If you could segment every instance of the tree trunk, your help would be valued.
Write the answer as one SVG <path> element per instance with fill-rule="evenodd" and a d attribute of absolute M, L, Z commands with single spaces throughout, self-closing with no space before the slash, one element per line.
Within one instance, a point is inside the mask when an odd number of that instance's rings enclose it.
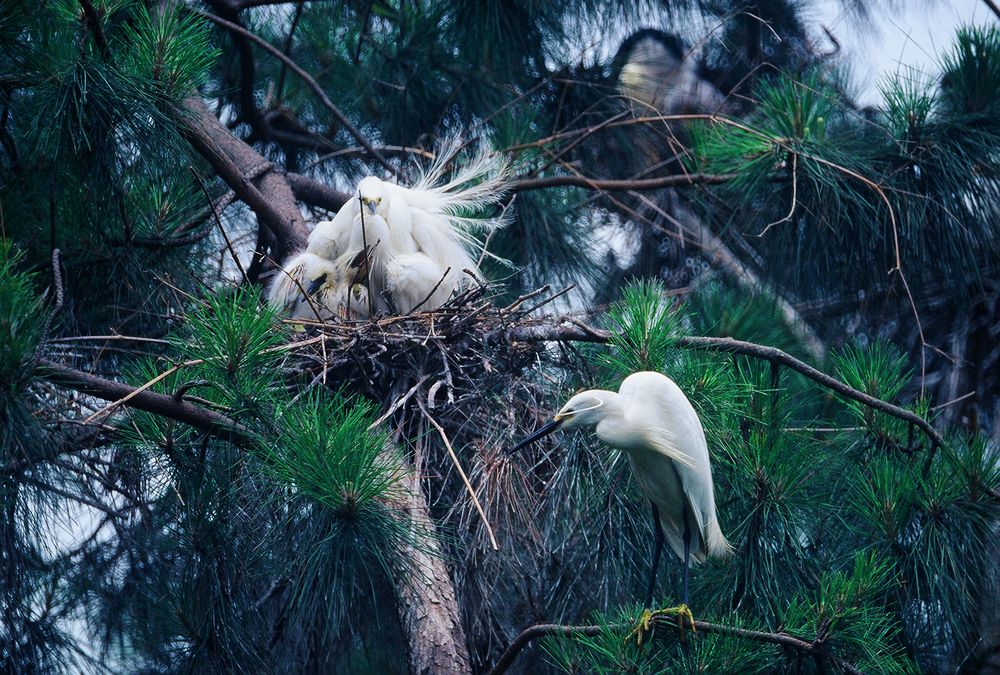
<path fill-rule="evenodd" d="M 418 475 L 408 466 L 407 473 L 400 483 L 402 493 L 398 507 L 405 510 L 418 531 L 421 548 L 409 546 L 402 553 L 403 563 L 398 566 L 398 609 L 403 630 L 409 645 L 409 660 L 412 673 L 416 675 L 459 674 L 471 672 L 471 663 L 457 602 L 455 589 L 442 555 L 434 524 L 429 513 Z"/>

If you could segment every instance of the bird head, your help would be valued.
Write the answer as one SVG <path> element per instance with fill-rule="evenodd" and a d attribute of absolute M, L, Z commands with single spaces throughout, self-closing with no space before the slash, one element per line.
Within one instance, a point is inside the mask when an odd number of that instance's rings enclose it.
<path fill-rule="evenodd" d="M 308 284 L 305 290 L 308 295 L 313 296 L 317 295 L 321 288 L 328 282 L 329 277 L 328 272 L 322 271 L 314 278 L 308 279 Z"/>
<path fill-rule="evenodd" d="M 358 185 L 358 195 L 360 199 L 362 207 L 367 210 L 369 214 L 377 214 L 385 217 L 387 213 L 387 202 L 385 193 L 384 184 L 381 180 L 374 176 L 370 176 L 361 180 Z"/>
<path fill-rule="evenodd" d="M 575 394 L 560 410 L 554 417 L 554 421 L 558 421 L 564 430 L 579 427 L 595 426 L 599 422 L 603 412 L 601 409 L 604 405 L 604 399 L 592 390 Z"/>
<path fill-rule="evenodd" d="M 553 419 L 532 433 L 511 449 L 507 454 L 513 454 L 525 448 L 538 440 L 560 428 L 567 430 L 580 427 L 593 426 L 599 422 L 603 413 L 602 409 L 606 401 L 601 394 L 607 393 L 594 390 L 589 390 L 574 395 L 560 410 Z"/>

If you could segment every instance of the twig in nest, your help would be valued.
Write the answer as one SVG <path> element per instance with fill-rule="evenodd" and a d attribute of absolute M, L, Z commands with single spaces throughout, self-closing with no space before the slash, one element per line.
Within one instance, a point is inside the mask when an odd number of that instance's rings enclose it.
<path fill-rule="evenodd" d="M 452 268 L 448 266 L 441 278 L 424 298 L 409 311 L 410 315 L 414 313 L 430 299 L 447 277 L 449 275 Z"/>
<path fill-rule="evenodd" d="M 546 284 L 535 290 L 520 296 L 513 302 L 509 305 L 500 309 L 500 313 L 510 313 L 514 311 L 526 301 L 547 292 L 551 289 L 549 284 Z"/>
<path fill-rule="evenodd" d="M 394 402 L 386 412 L 372 423 L 367 430 L 371 430 L 379 425 L 387 419 L 409 400 L 418 389 L 429 379 L 430 375 L 424 375 L 406 393 Z"/>
<path fill-rule="evenodd" d="M 539 308 L 547 304 L 564 295 L 577 286 L 575 284 L 571 284 L 555 294 L 531 307 L 530 309 L 524 310 L 524 314 L 529 314 Z"/>

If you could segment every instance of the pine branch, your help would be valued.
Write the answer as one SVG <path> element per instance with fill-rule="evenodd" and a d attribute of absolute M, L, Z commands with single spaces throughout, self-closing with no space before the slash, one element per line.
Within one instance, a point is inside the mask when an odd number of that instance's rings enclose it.
<path fill-rule="evenodd" d="M 309 205 L 337 212 L 352 197 L 348 194 L 337 190 L 327 185 L 305 175 L 293 173 L 287 173 L 286 178 L 297 199 Z"/>
<path fill-rule="evenodd" d="M 106 379 L 50 361 L 42 360 L 39 364 L 39 376 L 55 385 L 74 390 L 107 401 L 116 402 L 129 397 L 128 406 L 181 422 L 241 446 L 250 446 L 256 439 L 250 430 L 222 414 L 189 403 L 183 400 L 176 400 L 173 396 L 162 394 L 148 390 L 138 391 L 136 387 Z"/>
<path fill-rule="evenodd" d="M 862 672 L 854 666 L 828 651 L 825 644 L 819 640 L 811 642 L 783 633 L 773 633 L 739 628 L 696 620 L 694 624 L 697 631 L 724 635 L 782 646 L 807 654 L 828 658 L 833 661 L 846 672 L 858 675 Z M 529 627 L 520 633 L 486 675 L 500 675 L 508 669 L 518 654 L 531 642 L 539 637 L 552 636 L 574 637 L 579 636 L 596 636 L 608 631 L 624 632 L 634 629 L 634 624 L 623 623 L 605 626 L 597 625 L 578 626 L 554 624 L 540 624 Z M 656 628 L 672 627 L 675 631 L 678 626 L 676 617 L 660 615 L 653 619 Z"/>
<path fill-rule="evenodd" d="M 714 185 L 728 183 L 736 177 L 732 174 L 702 174 L 680 174 L 641 179 L 597 179 L 575 175 L 563 175 L 521 179 L 514 182 L 512 189 L 516 191 L 525 191 L 566 186 L 574 186 L 607 191 L 651 190 L 669 187 L 686 187 L 698 185 Z"/>
<path fill-rule="evenodd" d="M 43 453 L 20 459 L 11 459 L 6 465 L 0 466 L 0 475 L 14 474 L 41 463 L 51 461 L 62 455 L 74 453 L 101 446 L 113 439 L 106 426 L 100 425 L 87 425 L 49 437 L 46 441 L 46 449 Z"/>
<path fill-rule="evenodd" d="M 684 336 L 677 339 L 677 346 L 684 348 L 745 355 L 787 367 L 826 387 L 848 398 L 912 424 L 921 430 L 930 439 L 932 451 L 943 444 L 943 438 L 928 421 L 910 411 L 862 392 L 792 356 L 780 349 L 725 337 Z M 516 327 L 492 332 L 485 338 L 527 342 L 568 341 L 607 343 L 611 341 L 611 332 L 590 327 L 575 321 L 573 325 L 543 324 Z"/>
<path fill-rule="evenodd" d="M 308 231 L 288 181 L 271 167 L 255 181 L 248 177 L 260 171 L 261 166 L 270 164 L 257 151 L 231 134 L 198 98 L 190 97 L 183 102 L 186 113 L 181 120 L 185 135 L 199 153 L 207 160 L 230 187 L 255 213 L 259 221 L 271 230 L 277 241 L 277 257 L 282 258 L 305 247 Z"/>
<path fill-rule="evenodd" d="M 103 58 L 110 59 L 110 50 L 100 22 L 100 19 L 91 1 L 92 0 L 78 0 L 84 13 L 87 25 L 93 36 L 95 42 Z"/>
<path fill-rule="evenodd" d="M 368 140 L 350 121 L 329 98 L 317 82 L 309 74 L 283 53 L 268 42 L 237 24 L 217 16 L 195 10 L 190 11 L 252 41 L 280 61 L 305 82 L 308 87 L 319 99 L 322 104 L 337 120 L 370 154 L 375 160 L 394 175 L 398 175 L 398 171 Z"/>

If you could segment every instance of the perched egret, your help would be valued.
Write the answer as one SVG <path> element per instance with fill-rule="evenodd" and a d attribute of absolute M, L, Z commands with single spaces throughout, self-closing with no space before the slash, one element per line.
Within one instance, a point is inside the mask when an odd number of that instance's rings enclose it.
<path fill-rule="evenodd" d="M 365 279 L 356 268 L 358 264 L 356 260 L 345 260 L 331 261 L 307 252 L 302 252 L 289 259 L 272 280 L 268 295 L 269 304 L 293 318 L 326 320 L 336 316 L 342 318 L 366 318 L 369 314 L 369 290 L 363 283 Z"/>
<path fill-rule="evenodd" d="M 429 309 L 439 306 L 449 299 L 456 290 L 460 288 L 463 278 L 462 269 L 442 268 L 435 258 L 419 250 L 403 253 L 396 252 L 391 245 L 391 232 L 387 221 L 377 213 L 363 217 L 359 215 L 350 248 L 340 259 L 347 261 L 364 250 L 360 235 L 363 226 L 364 238 L 368 243 L 367 266 L 359 280 L 364 282 L 366 278 L 376 301 L 390 301 L 395 312 L 408 313 L 418 306 Z"/>
<path fill-rule="evenodd" d="M 655 539 L 651 573 L 646 600 L 648 605 L 653 593 L 657 568 L 664 540 L 684 563 L 682 606 L 666 611 L 691 618 L 688 602 L 688 571 L 691 561 L 703 562 L 709 557 L 728 555 L 733 549 L 722 533 L 717 520 L 712 477 L 707 443 L 699 417 L 684 394 L 671 379 L 657 372 L 637 372 L 624 379 L 618 391 L 588 390 L 573 396 L 549 422 L 531 434 L 510 450 L 511 455 L 559 428 L 595 427 L 597 437 L 604 443 L 625 452 L 641 490 L 653 505 Z M 644 614 L 643 625 L 648 627 L 651 614 Z"/>

